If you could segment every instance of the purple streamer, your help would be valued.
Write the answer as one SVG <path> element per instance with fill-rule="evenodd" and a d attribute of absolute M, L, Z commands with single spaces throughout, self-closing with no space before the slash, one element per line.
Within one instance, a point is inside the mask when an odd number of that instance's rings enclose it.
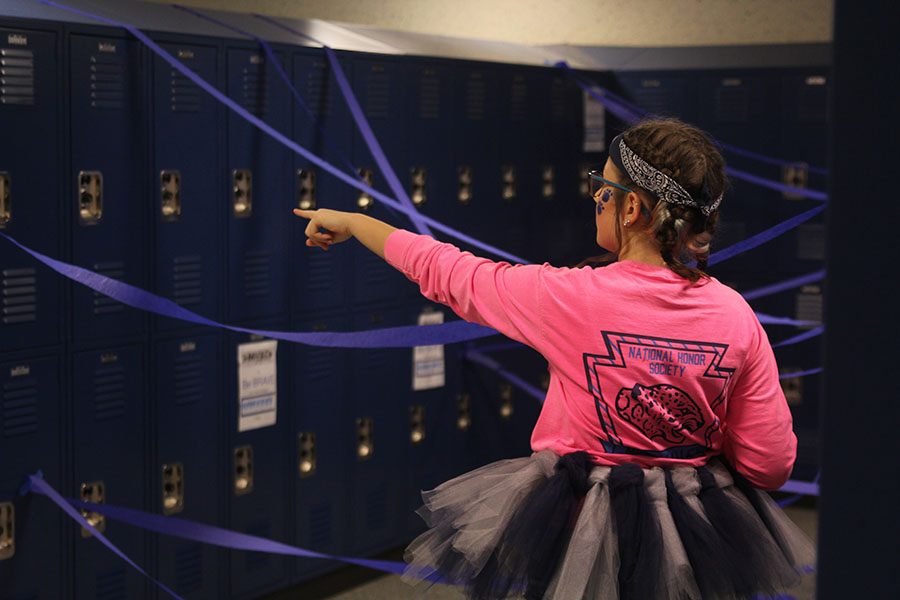
<path fill-rule="evenodd" d="M 821 373 L 825 370 L 821 367 L 816 368 L 802 371 L 790 372 L 783 373 L 779 375 L 779 379 L 789 379 L 807 376 Z"/>
<path fill-rule="evenodd" d="M 103 534 L 90 525 L 84 517 L 67 502 L 63 498 L 57 491 L 44 480 L 42 475 L 39 471 L 36 475 L 30 475 L 26 484 L 22 490 L 22 494 L 33 492 L 47 497 L 71 518 L 84 528 L 90 531 L 95 538 L 120 558 L 175 599 L 182 600 L 180 596 L 162 583 L 154 578 L 116 546 Z"/>
<path fill-rule="evenodd" d="M 796 344 L 815 337 L 821 336 L 825 330 L 824 326 L 820 326 L 777 343 L 772 344 L 772 348 L 778 348 Z"/>
<path fill-rule="evenodd" d="M 801 276 L 745 292 L 741 294 L 747 301 L 772 295 L 786 290 L 795 288 L 810 283 L 821 281 L 825 278 L 825 270 L 823 269 Z"/>
<path fill-rule="evenodd" d="M 288 332 L 252 329 L 224 324 L 204 317 L 182 307 L 170 300 L 153 294 L 135 286 L 107 277 L 83 268 L 53 259 L 23 245 L 0 231 L 0 235 L 42 263 L 64 276 L 131 307 L 168 317 L 203 325 L 222 328 L 236 332 L 254 334 L 290 342 L 318 346 L 348 348 L 402 348 L 418 346 L 451 344 L 485 337 L 497 334 L 495 330 L 477 324 L 464 321 L 452 321 L 444 324 L 406 326 L 354 332 Z"/>
<path fill-rule="evenodd" d="M 749 250 L 757 247 L 773 239 L 811 219 L 826 209 L 824 204 L 823 204 L 793 217 L 773 227 L 715 253 L 710 256 L 708 263 L 710 266 L 724 261 Z"/>
<path fill-rule="evenodd" d="M 378 164 L 389 186 L 401 203 L 409 209 L 408 215 L 419 233 L 432 235 L 430 229 L 421 219 L 414 205 L 390 165 L 359 106 L 340 65 L 331 48 L 323 45 L 335 76 L 344 97 L 371 153 Z M 280 77 L 290 90 L 298 104 L 305 109 L 310 116 L 314 118 L 268 43 L 258 36 L 187 7 L 173 4 L 175 8 L 222 27 L 254 39 L 262 46 L 270 61 L 275 67 Z"/>
<path fill-rule="evenodd" d="M 491 358 L 475 350 L 470 350 L 465 353 L 464 357 L 472 362 L 480 365 L 495 371 L 513 385 L 542 403 L 543 403 L 546 397 L 546 393 L 514 374 L 502 368 L 498 362 Z"/>
<path fill-rule="evenodd" d="M 799 320 L 787 317 L 779 317 L 757 312 L 756 314 L 757 318 L 761 324 L 776 325 L 786 325 L 800 327 L 816 326 L 821 324 L 819 321 Z"/>

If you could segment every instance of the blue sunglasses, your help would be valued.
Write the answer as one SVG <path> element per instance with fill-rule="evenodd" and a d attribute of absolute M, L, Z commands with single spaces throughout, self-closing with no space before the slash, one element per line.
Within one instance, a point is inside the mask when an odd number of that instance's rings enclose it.
<path fill-rule="evenodd" d="M 590 181 L 590 194 L 591 198 L 595 197 L 597 192 L 605 185 L 613 187 L 626 192 L 632 192 L 633 190 L 622 185 L 607 179 L 601 176 L 601 171 L 593 170 L 588 173 Z"/>

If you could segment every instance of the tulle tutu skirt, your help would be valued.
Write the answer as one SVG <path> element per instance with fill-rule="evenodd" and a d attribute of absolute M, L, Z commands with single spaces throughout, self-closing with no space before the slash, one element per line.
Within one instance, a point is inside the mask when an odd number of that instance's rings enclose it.
<path fill-rule="evenodd" d="M 641 468 L 633 465 L 606 467 L 593 465 L 584 452 L 561 457 L 547 450 L 528 457 L 494 462 L 423 492 L 424 505 L 418 512 L 430 527 L 406 548 L 404 581 L 422 587 L 437 578 L 464 587 L 470 598 L 489 599 L 522 596 L 528 599 L 620 599 L 624 600 L 750 598 L 759 593 L 775 594 L 799 582 L 800 573 L 811 568 L 815 558 L 813 544 L 766 493 L 755 489 L 716 458 L 705 467 Z"/>

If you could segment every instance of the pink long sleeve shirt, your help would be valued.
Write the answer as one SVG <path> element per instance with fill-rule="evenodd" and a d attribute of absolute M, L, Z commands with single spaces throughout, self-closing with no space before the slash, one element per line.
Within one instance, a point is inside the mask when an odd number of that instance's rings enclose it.
<path fill-rule="evenodd" d="M 423 296 L 446 305 L 465 320 L 486 325 L 539 351 L 549 363 L 550 385 L 530 442 L 534 451 L 549 449 L 559 454 L 585 450 L 598 465 L 633 463 L 643 466 L 703 465 L 711 456 L 722 455 L 757 488 L 776 489 L 788 479 L 796 456 L 796 438 L 792 430 L 792 417 L 780 386 L 775 358 L 766 334 L 748 303 L 736 292 L 712 277 L 692 284 L 669 269 L 626 260 L 601 268 L 560 268 L 544 265 L 515 265 L 483 259 L 423 235 L 397 230 L 387 237 L 385 259 L 419 285 Z"/>

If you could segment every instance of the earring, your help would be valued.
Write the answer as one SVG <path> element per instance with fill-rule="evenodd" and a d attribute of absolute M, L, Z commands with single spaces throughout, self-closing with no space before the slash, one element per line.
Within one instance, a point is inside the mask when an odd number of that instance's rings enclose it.
<path fill-rule="evenodd" d="M 623 223 L 624 226 L 628 226 L 630 223 L 630 219 L 626 219 Z"/>

